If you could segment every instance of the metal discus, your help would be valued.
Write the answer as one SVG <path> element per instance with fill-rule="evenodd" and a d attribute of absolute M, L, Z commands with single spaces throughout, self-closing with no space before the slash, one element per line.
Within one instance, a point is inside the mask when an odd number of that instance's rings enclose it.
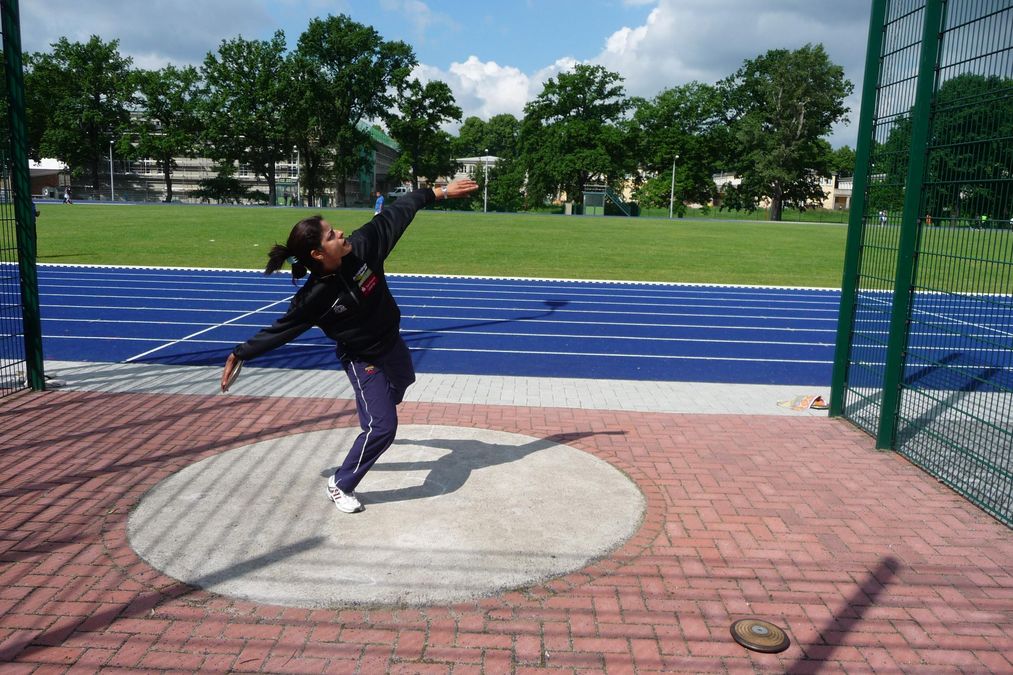
<path fill-rule="evenodd" d="M 782 629 L 771 623 L 757 619 L 743 619 L 733 623 L 730 628 L 731 635 L 736 642 L 750 650 L 767 653 L 778 653 L 788 648 L 790 641 L 786 634 Z"/>

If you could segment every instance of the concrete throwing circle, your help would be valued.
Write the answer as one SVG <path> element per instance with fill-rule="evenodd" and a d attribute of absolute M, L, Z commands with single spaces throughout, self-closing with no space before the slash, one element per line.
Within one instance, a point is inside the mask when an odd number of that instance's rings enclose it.
<path fill-rule="evenodd" d="M 170 577 L 215 593 L 264 603 L 303 607 L 328 607 L 352 604 L 441 604 L 457 602 L 535 583 L 576 570 L 617 548 L 638 530 L 646 505 L 643 495 L 627 475 L 590 454 L 556 442 L 511 433 L 447 426 L 403 425 L 393 446 L 382 456 L 356 491 L 366 510 L 356 514 L 341 514 L 327 498 L 324 485 L 360 430 L 349 428 L 299 434 L 240 447 L 188 466 L 152 487 L 130 514 L 127 527 L 130 544 L 144 560 Z"/>

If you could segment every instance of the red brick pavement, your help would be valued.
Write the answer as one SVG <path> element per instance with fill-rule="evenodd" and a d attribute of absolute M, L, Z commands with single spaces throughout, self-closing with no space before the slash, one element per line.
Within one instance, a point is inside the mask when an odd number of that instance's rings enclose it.
<path fill-rule="evenodd" d="M 463 405 L 405 404 L 403 423 L 473 426 L 542 437 L 572 433 L 570 444 L 610 462 L 634 479 L 648 499 L 643 527 L 618 552 L 584 569 L 537 586 L 453 606 L 298 609 L 261 605 L 211 594 L 166 577 L 137 558 L 125 540 L 126 515 L 148 488 L 188 464 L 254 440 L 354 423 L 354 413 L 346 401 L 50 392 L 6 399 L 0 406 L 0 670 L 15 672 L 157 671 L 470 673 L 527 672 L 1013 672 L 1013 535 L 1004 527 L 895 454 L 874 451 L 871 439 L 843 421 L 809 417 L 651 414 Z M 779 656 L 750 652 L 730 640 L 729 624 L 745 617 L 762 617 L 787 629 L 793 645 Z"/>

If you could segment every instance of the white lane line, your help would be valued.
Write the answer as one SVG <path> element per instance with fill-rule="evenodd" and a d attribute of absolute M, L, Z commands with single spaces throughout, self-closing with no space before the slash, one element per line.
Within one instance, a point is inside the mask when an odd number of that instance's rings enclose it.
<path fill-rule="evenodd" d="M 434 334 L 532 338 L 539 339 L 545 338 L 560 339 L 638 341 L 657 342 L 692 343 L 766 345 L 780 345 L 822 347 L 832 347 L 835 343 L 829 342 L 764 341 L 760 340 L 736 340 L 732 341 L 723 339 L 664 337 L 609 335 L 534 333 L 476 331 L 458 330 L 418 330 L 402 329 L 402 333 L 409 334 Z"/>
<path fill-rule="evenodd" d="M 193 313 L 229 313 L 234 310 L 219 308 L 180 307 L 176 308 L 160 306 L 156 307 L 150 306 L 97 305 L 69 304 L 60 304 L 42 303 L 42 308 L 47 309 L 52 308 L 86 310 L 103 310 L 126 311 L 180 312 Z"/>
<path fill-rule="evenodd" d="M 614 321 L 610 320 L 605 326 L 638 327 L 664 329 L 697 329 L 767 331 L 790 332 L 836 333 L 836 328 L 798 328 L 778 326 L 725 325 L 678 323 L 655 323 Z M 585 325 L 604 326 L 601 321 L 561 319 L 529 318 L 525 317 L 515 318 L 456 316 L 421 314 L 403 315 L 401 320 L 422 321 L 440 320 L 445 321 L 462 321 L 490 323 L 530 323 L 556 325 Z M 713 318 L 721 318 L 721 315 L 698 315 Z M 810 319 L 817 321 L 835 321 L 832 319 Z M 793 319 L 790 317 L 782 317 L 782 319 Z M 889 323 L 886 319 L 882 323 Z"/>
<path fill-rule="evenodd" d="M 524 294 L 528 296 L 543 296 L 566 305 L 579 304 L 608 305 L 677 307 L 681 306 L 704 307 L 734 305 L 740 304 L 744 307 L 758 305 L 765 308 L 773 304 L 803 306 L 808 311 L 814 305 L 828 308 L 819 311 L 839 311 L 839 302 L 765 299 L 754 300 L 738 298 L 728 299 L 719 305 L 697 304 L 708 300 L 716 302 L 721 298 L 682 298 L 670 296 L 625 296 L 621 293 L 577 295 L 576 299 L 556 293 L 545 292 Z M 404 292 L 399 292 L 394 295 L 400 300 L 426 300 L 441 301 L 448 300 L 489 301 L 519 303 L 537 303 L 544 306 L 547 301 L 534 297 L 517 297 L 517 293 L 504 292 L 505 298 L 500 296 L 488 298 L 476 297 L 476 294 L 462 296 L 442 294 L 416 294 Z M 606 297 L 612 300 L 597 300 L 593 298 Z M 665 300 L 669 302 L 647 302 Z"/>
<path fill-rule="evenodd" d="M 637 299 L 606 301 L 575 299 L 559 301 L 567 306 L 606 306 L 672 308 L 704 308 L 748 310 L 759 309 L 772 312 L 791 312 L 796 311 L 819 312 L 838 314 L 837 303 L 806 303 L 787 301 L 779 301 L 787 305 L 822 304 L 826 307 L 771 307 L 772 302 L 741 300 L 728 301 L 717 304 L 705 304 L 696 299 L 689 302 L 674 300 L 670 302 L 642 302 Z M 60 297 L 71 298 L 134 299 L 197 302 L 207 302 L 207 296 L 155 296 L 128 294 L 107 294 L 87 292 L 60 292 Z M 460 301 L 481 302 L 483 299 L 472 296 L 428 295 L 395 294 L 400 306 L 431 306 L 426 304 L 416 305 L 410 301 Z M 560 307 L 547 307 L 544 300 L 534 299 L 497 297 L 488 299 L 499 304 L 522 305 L 528 304 L 530 308 L 545 311 L 609 311 L 605 310 L 577 310 Z M 274 295 L 278 289 L 266 289 L 262 291 L 242 291 L 251 295 Z M 229 303 L 244 302 L 248 300 L 223 298 L 218 294 L 214 297 L 217 302 Z M 439 308 L 460 308 L 460 305 L 433 304 Z M 760 308 L 745 303 L 760 303 Z M 196 294 L 203 291 L 189 289 Z M 67 288 L 79 289 L 76 285 Z M 629 309 L 624 313 L 632 313 Z"/>
<path fill-rule="evenodd" d="M 594 284 L 631 285 L 665 287 L 714 288 L 745 289 L 802 290 L 839 292 L 840 288 L 743 284 L 719 284 L 715 283 L 601 279 L 578 279 L 539 277 L 523 277 L 435 274 L 392 272 L 385 275 L 392 278 L 413 279 L 431 279 L 470 280 L 496 282 L 509 281 L 537 283 L 542 282 L 550 282 L 564 284 Z M 66 263 L 40 263 L 39 267 L 71 269 L 77 268 L 86 269 L 126 271 L 123 275 L 144 276 L 162 271 L 175 271 L 225 273 L 261 274 L 263 270 L 255 269 L 181 267 L 157 266 L 136 266 Z"/>
<path fill-rule="evenodd" d="M 811 360 L 734 357 L 695 356 L 687 355 L 655 355 L 616 353 L 600 353 L 530 350 L 507 350 L 467 348 L 426 347 L 422 348 L 409 346 L 410 351 L 421 352 L 430 351 L 468 353 L 523 355 L 541 355 L 583 357 L 589 356 L 597 357 L 641 359 L 723 361 L 770 363 L 797 363 L 832 364 L 833 360 Z M 333 344 L 325 344 L 290 342 L 285 347 L 296 347 L 333 350 Z M 234 341 L 202 339 L 204 340 L 192 340 L 191 343 L 206 345 L 226 345 L 235 344 Z M 108 337 L 99 339 L 117 341 L 153 341 L 146 338 L 122 337 Z M 48 336 L 47 339 L 95 339 L 78 336 Z M 165 345 L 150 351 L 156 351 L 170 345 Z M 141 354 L 128 360 L 139 358 Z"/>
<path fill-rule="evenodd" d="M 778 326 L 722 325 L 682 323 L 650 323 L 610 321 L 606 327 L 648 328 L 661 331 L 690 329 L 694 330 L 743 331 L 763 331 L 783 333 L 817 333 L 836 334 L 835 328 L 801 328 Z M 402 322 L 421 321 L 425 326 L 425 321 L 437 320 L 450 321 L 464 321 L 481 324 L 542 324 L 554 326 L 603 326 L 601 321 L 531 319 L 527 318 L 513 319 L 505 319 L 494 317 L 467 317 L 412 315 L 402 317 Z M 191 325 L 207 325 L 203 322 L 129 319 L 50 317 L 43 317 L 43 321 L 56 322 L 94 324 L 110 323 L 114 324 Z M 169 310 L 162 308 L 129 308 L 130 313 L 145 310 L 159 313 L 171 311 L 180 312 L 205 312 L 226 313 L 226 310 L 194 310 L 181 309 Z M 456 332 L 437 328 L 427 329 L 415 328 L 403 330 L 417 332 Z M 258 328 L 259 324 L 232 323 L 233 327 Z M 59 307 L 73 309 L 83 309 L 75 305 L 48 305 L 48 307 Z M 519 333 L 536 337 L 544 334 L 536 332 Z M 919 332 L 919 336 L 938 335 L 949 335 L 946 333 L 932 334 Z M 573 337 L 596 337 L 590 335 L 578 334 Z M 105 307 L 104 309 L 122 309 L 126 312 L 126 308 Z M 493 330 L 487 334 L 497 335 Z"/>
<path fill-rule="evenodd" d="M 289 296 L 262 307 L 229 320 L 222 323 L 216 324 L 202 330 L 193 333 L 180 339 L 174 340 L 162 345 L 131 357 L 123 361 L 126 363 L 136 360 L 160 350 L 170 347 L 200 335 L 227 325 L 291 300 L 293 296 Z"/>
<path fill-rule="evenodd" d="M 274 295 L 278 289 L 265 288 L 263 284 L 258 287 L 251 284 L 245 286 L 258 290 L 242 290 L 205 287 L 188 287 L 190 282 L 172 284 L 172 290 L 176 292 L 185 292 L 215 294 L 226 292 L 239 295 Z M 87 291 L 104 290 L 119 290 L 123 292 L 118 295 L 112 295 L 103 297 L 132 297 L 131 292 L 136 291 L 143 285 L 132 281 L 129 290 L 119 285 L 103 285 L 94 283 L 88 280 L 80 280 L 88 284 Z M 80 283 L 74 284 L 61 284 L 49 282 L 40 282 L 40 291 L 45 292 L 55 292 L 61 289 L 72 289 L 71 292 L 60 291 L 60 295 L 69 295 L 75 297 L 83 297 L 73 290 L 81 291 L 82 287 Z M 164 289 L 167 285 L 163 282 L 153 282 L 145 291 Z M 236 286 L 233 284 L 219 284 L 216 286 Z"/>
<path fill-rule="evenodd" d="M 680 360 L 722 361 L 769 363 L 833 364 L 833 360 L 774 359 L 770 358 L 730 357 L 671 355 L 655 355 L 604 353 L 574 352 L 529 350 L 494 350 L 470 348 L 456 348 L 429 347 L 415 350 L 416 351 L 462 352 L 469 353 L 501 353 L 535 355 L 564 356 L 592 357 L 635 358 Z"/>
<path fill-rule="evenodd" d="M 826 312 L 835 312 L 833 317 L 799 317 L 792 314 L 790 309 L 771 309 L 767 311 L 782 313 L 778 315 L 758 314 L 695 313 L 686 312 L 638 311 L 607 309 L 577 309 L 555 308 L 550 310 L 541 306 L 529 308 L 520 307 L 502 308 L 467 305 L 429 305 L 398 302 L 403 311 L 413 309 L 436 310 L 462 310 L 504 312 L 535 311 L 555 314 L 632 315 L 671 317 L 698 317 L 767 320 L 816 321 L 836 322 L 836 310 L 820 310 L 806 309 L 807 313 Z M 168 311 L 229 311 L 226 309 L 210 310 L 198 308 L 152 307 L 145 306 L 135 307 L 124 305 L 83 305 L 52 304 L 43 301 L 43 307 L 79 308 Z M 744 310 L 748 311 L 755 308 L 730 306 L 726 305 L 658 305 L 662 307 L 679 308 L 683 306 L 700 309 Z M 131 299 L 165 301 L 183 301 L 206 302 L 205 298 L 164 297 L 154 296 L 130 296 Z M 76 295 L 66 294 L 61 297 L 86 299 L 126 299 L 126 296 L 98 295 Z M 216 299 L 217 303 L 248 303 L 249 300 Z M 629 303 L 611 303 L 628 307 Z M 602 303 L 586 303 L 596 305 Z M 532 317 L 517 317 L 520 319 Z M 502 320 L 515 320 L 508 318 Z"/>

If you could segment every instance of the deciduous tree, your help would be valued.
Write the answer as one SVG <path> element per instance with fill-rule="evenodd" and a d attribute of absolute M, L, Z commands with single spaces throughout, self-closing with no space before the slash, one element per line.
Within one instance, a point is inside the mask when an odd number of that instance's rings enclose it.
<path fill-rule="evenodd" d="M 385 41 L 373 27 L 360 24 L 344 15 L 313 19 L 299 39 L 297 51 L 302 59 L 313 66 L 313 87 L 319 96 L 321 132 L 317 143 L 333 150 L 334 171 L 342 205 L 348 205 L 344 178 L 363 168 L 367 154 L 362 150 L 369 142 L 369 136 L 360 126 L 361 122 L 385 118 L 394 105 L 394 93 L 405 84 L 412 67 L 417 63 L 412 47 L 402 41 Z"/>
<path fill-rule="evenodd" d="M 278 30 L 270 40 L 247 40 L 241 37 L 222 41 L 216 53 L 208 53 L 201 69 L 204 87 L 198 109 L 204 132 L 205 147 L 211 157 L 221 162 L 227 161 L 245 164 L 268 183 L 270 203 L 276 203 L 276 163 L 291 155 L 292 139 L 284 113 L 289 87 L 289 73 L 286 63 L 284 33 Z"/>
<path fill-rule="evenodd" d="M 456 104 L 450 87 L 442 81 L 430 81 L 423 85 L 418 79 L 413 79 L 398 93 L 397 102 L 398 116 L 388 116 L 387 122 L 391 135 L 401 147 L 404 159 L 408 162 L 413 187 L 417 189 L 420 175 L 428 177 L 431 181 L 440 176 L 453 175 L 456 166 L 453 156 L 453 144 L 449 134 L 440 130 L 441 125 L 448 121 L 460 121 L 461 109 Z"/>
<path fill-rule="evenodd" d="M 646 206 L 668 206 L 672 191 L 671 170 L 675 169 L 674 210 L 681 215 L 686 201 L 706 204 L 717 196 L 717 190 L 712 177 L 726 157 L 729 141 L 722 96 L 715 87 L 695 82 L 667 89 L 650 100 L 635 99 L 636 108 L 631 125 L 642 167 L 651 179 L 650 184 L 639 191 L 641 203 Z"/>
<path fill-rule="evenodd" d="M 570 200 L 582 201 L 584 186 L 590 181 L 615 183 L 627 174 L 631 157 L 622 123 L 632 103 L 626 98 L 621 76 L 598 65 L 578 64 L 574 69 L 547 80 L 539 97 L 527 104 L 521 130 L 521 150 L 528 175 L 529 197 L 539 203 L 546 197 L 565 192 Z"/>
<path fill-rule="evenodd" d="M 727 98 L 727 106 L 732 119 L 734 146 L 730 166 L 742 181 L 737 190 L 742 203 L 755 206 L 765 199 L 770 201 L 769 220 L 780 220 L 785 203 L 805 209 L 824 199 L 818 177 L 829 173 L 829 154 L 822 138 L 830 133 L 833 123 L 847 120 L 844 99 L 853 91 L 853 86 L 844 76 L 843 68 L 831 63 L 822 45 L 809 45 L 795 50 L 775 49 L 745 63 L 737 72 L 719 83 Z"/>
<path fill-rule="evenodd" d="M 99 189 L 100 166 L 108 151 L 109 141 L 116 139 L 129 119 L 129 109 L 133 101 L 133 79 L 131 75 L 131 59 L 118 54 L 118 41 L 104 42 L 97 36 L 92 36 L 87 43 L 71 42 L 62 37 L 52 45 L 52 53 L 32 53 L 27 60 L 26 88 L 30 93 L 27 106 L 33 121 L 29 123 L 30 136 L 37 138 L 37 155 L 54 157 L 66 163 L 76 175 L 87 172 L 93 189 Z"/>
<path fill-rule="evenodd" d="M 139 71 L 136 75 L 137 89 L 140 99 L 140 113 L 132 122 L 130 128 L 133 138 L 127 137 L 119 145 L 119 152 L 137 157 L 154 158 L 163 174 L 166 188 L 165 202 L 171 202 L 173 197 L 172 174 L 177 165 L 176 157 L 191 156 L 199 144 L 198 139 L 200 131 L 196 107 L 199 87 L 199 76 L 196 68 L 189 66 L 180 68 L 170 65 L 158 71 Z"/>

